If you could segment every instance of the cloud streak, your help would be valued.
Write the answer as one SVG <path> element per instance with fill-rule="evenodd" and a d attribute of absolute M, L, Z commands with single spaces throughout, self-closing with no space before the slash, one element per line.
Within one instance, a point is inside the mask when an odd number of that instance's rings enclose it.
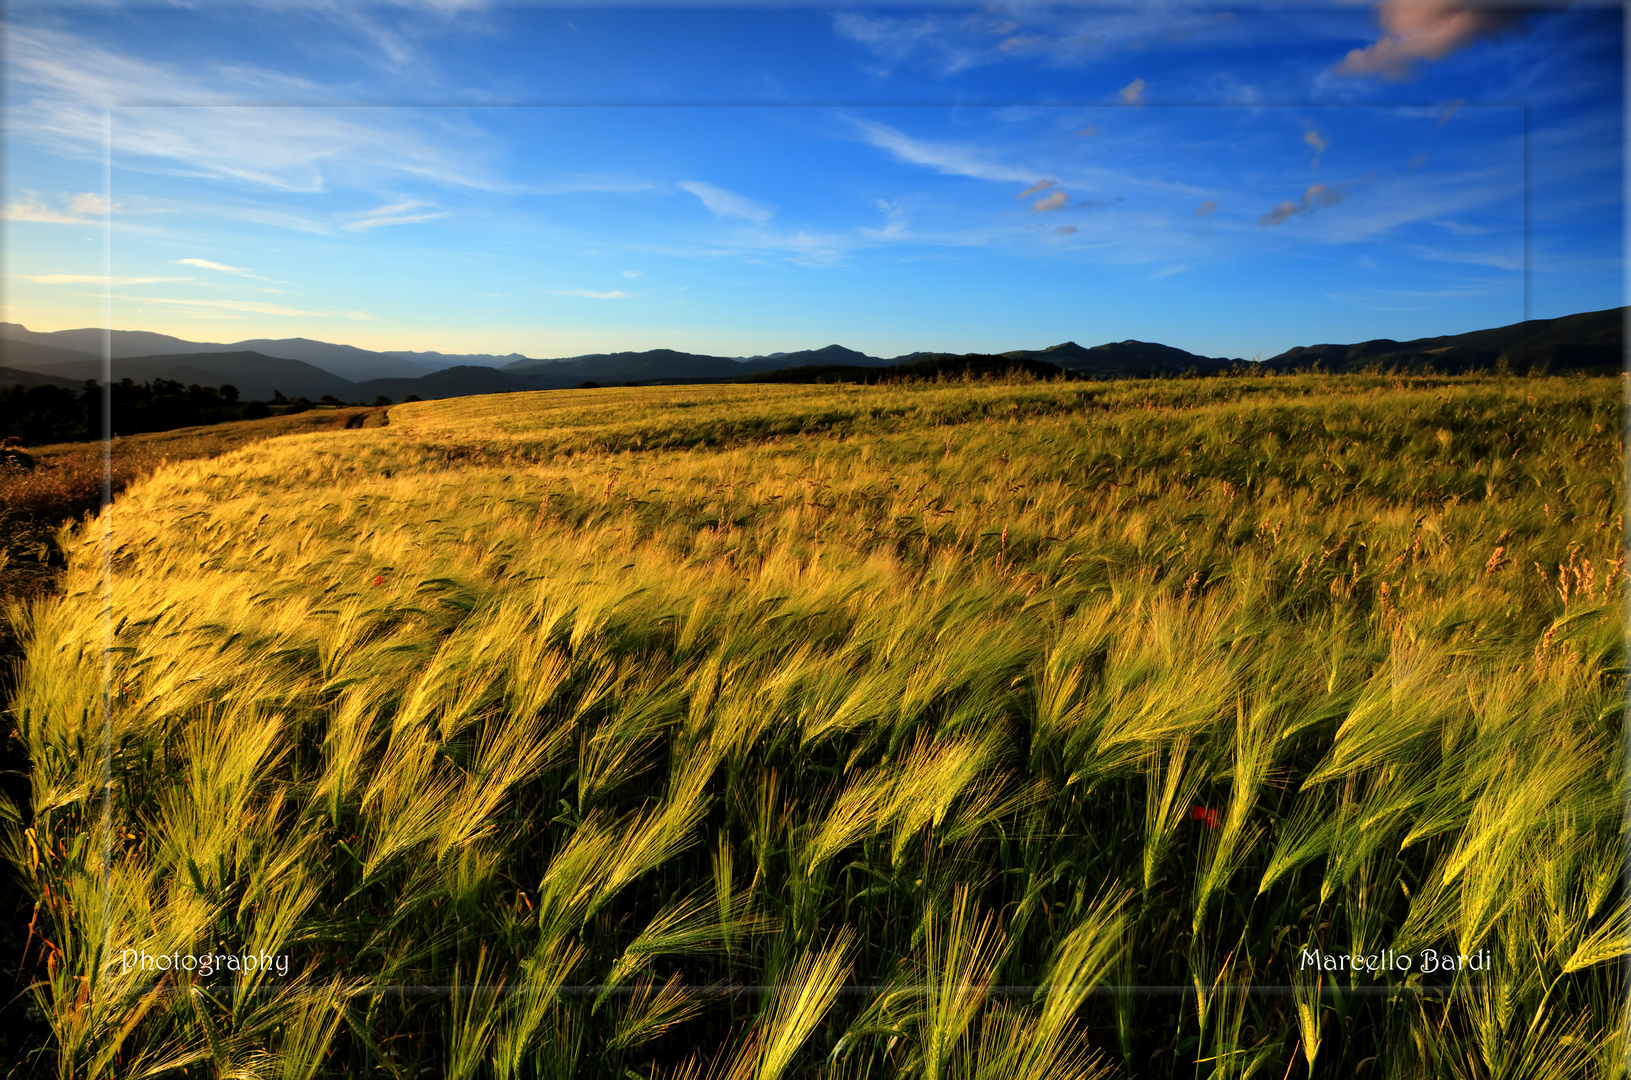
<path fill-rule="evenodd" d="M 608 291 L 594 291 L 582 289 L 573 289 L 569 290 L 544 290 L 553 295 L 557 295 L 602 300 L 628 299 L 632 294 L 618 290 Z"/>
<path fill-rule="evenodd" d="M 989 161 L 965 147 L 920 140 L 882 123 L 851 118 L 851 122 L 869 144 L 886 151 L 901 161 L 932 168 L 943 174 L 1007 183 L 1033 184 L 1036 170 L 1029 170 Z"/>
<path fill-rule="evenodd" d="M 361 232 L 380 227 L 413 224 L 434 220 L 448 216 L 446 212 L 434 211 L 414 213 L 419 209 L 431 205 L 420 201 L 409 200 L 383 206 L 357 214 L 335 214 L 336 219 L 342 222 L 341 227 L 348 231 Z"/>
<path fill-rule="evenodd" d="M 294 95 L 316 104 L 349 97 L 272 71 L 237 66 L 203 73 L 112 51 L 77 36 L 45 27 L 7 25 L 7 76 L 12 88 L 11 133 L 55 152 L 100 162 L 104 151 L 107 110 L 114 109 L 113 149 L 124 167 L 222 180 L 282 192 L 327 191 L 332 171 L 371 177 L 406 176 L 458 187 L 492 190 L 499 188 L 466 168 L 479 148 L 468 140 L 457 148 L 426 137 L 427 126 L 406 110 L 329 110 L 287 105 Z M 171 107 L 127 108 L 139 104 Z"/>
<path fill-rule="evenodd" d="M 335 318 L 341 317 L 359 321 L 373 321 L 375 316 L 359 311 L 340 312 L 303 310 L 280 305 L 251 301 L 216 300 L 145 297 L 129 297 L 125 299 L 141 303 L 224 310 L 285 317 Z"/>
<path fill-rule="evenodd" d="M 1304 142 L 1313 149 L 1314 153 L 1311 164 L 1311 169 L 1318 169 L 1321 156 L 1329 144 L 1316 129 L 1310 128 L 1304 133 Z"/>
<path fill-rule="evenodd" d="M 739 218 L 763 227 L 774 215 L 774 210 L 767 205 L 715 185 L 700 181 L 682 181 L 677 186 L 698 198 L 711 213 L 718 217 Z"/>
<path fill-rule="evenodd" d="M 24 191 L 24 198 L 6 207 L 4 217 L 9 220 L 67 224 L 101 224 L 100 218 L 118 208 L 100 195 L 88 192 L 67 196 L 62 202 L 62 209 L 54 209 L 40 200 L 34 191 Z"/>
<path fill-rule="evenodd" d="M 236 267 L 200 258 L 185 258 L 172 260 L 175 264 L 195 267 L 203 269 L 245 277 L 257 280 L 284 283 L 258 274 L 246 268 Z"/>
<path fill-rule="evenodd" d="M 1323 184 L 1313 184 L 1307 188 L 1299 202 L 1283 201 L 1258 218 L 1258 225 L 1265 227 L 1272 227 L 1283 223 L 1294 216 L 1311 213 L 1319 208 L 1333 206 L 1343 201 L 1347 193 L 1343 185 L 1331 186 Z"/>
<path fill-rule="evenodd" d="M 182 282 L 195 280 L 188 277 L 148 277 L 58 274 L 45 275 L 18 275 L 23 279 L 37 284 L 56 285 L 74 284 L 123 285 Z"/>

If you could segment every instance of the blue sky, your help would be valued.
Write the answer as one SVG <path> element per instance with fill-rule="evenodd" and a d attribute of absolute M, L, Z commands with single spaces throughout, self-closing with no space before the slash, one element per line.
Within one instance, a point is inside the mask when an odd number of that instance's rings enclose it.
<path fill-rule="evenodd" d="M 1111 6 L 523 6 L 421 2 L 360 8 L 337 0 L 249 0 L 202 5 L 13 3 L 5 28 L 4 319 L 44 330 L 103 324 L 213 341 L 302 336 L 372 348 L 559 355 L 660 346 L 737 356 L 839 343 L 881 356 L 921 349 L 988 351 L 1141 338 L 1216 356 L 1268 356 L 1294 345 L 1449 333 L 1624 304 L 1623 14 L 1618 6 L 1573 5 L 1524 13 L 1457 2 Z"/>

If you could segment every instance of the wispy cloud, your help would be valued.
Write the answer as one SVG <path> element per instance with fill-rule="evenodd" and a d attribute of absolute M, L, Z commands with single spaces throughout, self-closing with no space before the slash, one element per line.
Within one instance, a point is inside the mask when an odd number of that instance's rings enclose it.
<path fill-rule="evenodd" d="M 24 191 L 24 198 L 5 207 L 4 217 L 9 220 L 69 224 L 99 224 L 102 216 L 117 208 L 101 195 L 89 192 L 66 196 L 60 202 L 62 208 L 56 209 L 41 201 L 35 192 Z"/>
<path fill-rule="evenodd" d="M 682 181 L 677 186 L 695 196 L 717 217 L 730 217 L 744 219 L 761 226 L 765 225 L 774 214 L 774 210 L 767 205 L 709 183 L 698 181 Z"/>
<path fill-rule="evenodd" d="M 1068 203 L 1068 195 L 1062 191 L 1056 191 L 1051 194 L 1034 202 L 1032 209 L 1038 212 L 1049 212 L 1061 209 Z"/>
<path fill-rule="evenodd" d="M 907 216 L 899 201 L 879 199 L 876 204 L 878 209 L 885 214 L 885 225 L 881 228 L 862 227 L 860 231 L 863 236 L 875 240 L 894 240 L 905 236 L 908 225 Z"/>
<path fill-rule="evenodd" d="M 641 276 L 641 272 L 633 270 L 626 270 L 621 272 L 621 276 L 630 279 L 634 279 Z"/>
<path fill-rule="evenodd" d="M 1034 56 L 1051 65 L 1080 65 L 1102 58 L 1110 52 L 1145 48 L 1154 41 L 1188 39 L 1229 31 L 1238 21 L 1232 13 L 1190 9 L 1174 3 L 1122 8 L 1100 4 L 1057 6 L 1027 5 L 986 5 L 967 12 L 943 9 L 929 14 L 839 13 L 832 18 L 835 32 L 841 37 L 862 45 L 887 66 L 921 66 L 944 78 L 975 67 L 1008 61 L 1016 54 Z"/>
<path fill-rule="evenodd" d="M 361 311 L 334 312 L 297 309 L 281 305 L 253 301 L 219 300 L 188 298 L 128 297 L 124 299 L 141 303 L 158 304 L 205 309 L 244 312 L 285 317 L 344 318 L 359 321 L 374 321 L 377 317 Z"/>
<path fill-rule="evenodd" d="M 1382 39 L 1365 48 L 1353 50 L 1335 69 L 1337 75 L 1360 76 L 1380 76 L 1393 82 L 1409 78 L 1418 62 L 1436 60 L 1485 38 L 1494 36 L 1521 21 L 1524 13 L 1454 0 L 1382 0 L 1377 15 L 1384 32 Z"/>
<path fill-rule="evenodd" d="M 184 259 L 172 260 L 175 264 L 193 266 L 201 268 L 240 275 L 253 276 L 249 270 L 198 258 L 186 258 Z"/>
<path fill-rule="evenodd" d="M 278 73 L 240 66 L 198 71 L 114 51 L 64 31 L 15 24 L 6 26 L 8 79 L 12 88 L 11 133 L 56 152 L 96 160 L 103 156 L 107 109 L 116 109 L 112 146 L 123 167 L 214 178 L 284 192 L 326 191 L 331 172 L 357 177 L 407 176 L 458 187 L 490 189 L 499 186 L 477 174 L 470 165 L 485 147 L 473 129 L 462 129 L 458 145 L 449 144 L 450 127 L 434 125 L 409 109 L 329 110 L 290 106 L 289 78 Z M 298 95 L 315 103 L 349 96 L 313 86 Z M 124 108 L 138 103 L 172 107 Z"/>
<path fill-rule="evenodd" d="M 1194 213 L 1200 216 L 1205 217 L 1215 212 L 1218 208 L 1218 201 L 1211 199 L 1206 199 L 1195 209 Z"/>
<path fill-rule="evenodd" d="M 1047 179 L 1035 183 L 1020 192 L 1015 199 L 1023 199 L 1031 195 L 1055 186 L 1057 181 L 1051 179 Z"/>
<path fill-rule="evenodd" d="M 446 212 L 438 211 L 414 212 L 431 205 L 421 201 L 408 200 L 378 207 L 372 210 L 351 214 L 335 214 L 336 219 L 342 222 L 341 227 L 347 231 L 360 232 L 380 227 L 413 224 L 434 220 L 448 216 Z"/>
<path fill-rule="evenodd" d="M 1311 127 L 1304 132 L 1304 142 L 1314 150 L 1311 165 L 1311 169 L 1318 169 L 1321 156 L 1330 143 L 1316 130 Z"/>
<path fill-rule="evenodd" d="M 934 14 L 899 17 L 887 15 L 840 12 L 834 15 L 833 29 L 839 36 L 864 45 L 876 56 L 888 63 L 897 64 L 922 56 L 942 76 L 951 75 L 989 60 L 982 56 L 984 42 L 963 42 L 959 19 L 952 15 Z M 992 53 L 992 59 L 1001 54 L 1000 48 Z"/>
<path fill-rule="evenodd" d="M 966 147 L 919 140 L 880 122 L 852 118 L 850 122 L 866 142 L 893 155 L 899 160 L 932 168 L 944 174 L 1008 183 L 1032 183 L 1037 171 L 988 161 L 979 152 Z"/>
<path fill-rule="evenodd" d="M 1139 106 L 1144 104 L 1145 79 L 1137 78 L 1119 91 L 1120 100 L 1125 105 Z"/>
<path fill-rule="evenodd" d="M 1524 269 L 1524 259 L 1521 251 L 1496 252 L 1460 250 L 1446 250 L 1418 245 L 1412 245 L 1402 249 L 1410 254 L 1429 261 L 1469 265 L 1486 266 L 1509 271 L 1520 271 Z"/>
<path fill-rule="evenodd" d="M 125 285 L 180 282 L 187 282 L 195 279 L 184 277 L 149 277 L 59 274 L 45 275 L 17 275 L 23 279 L 37 284 L 56 285 L 83 284 L 106 285 Z"/>
<path fill-rule="evenodd" d="M 609 291 L 594 291 L 582 289 L 572 289 L 570 290 L 543 290 L 553 295 L 567 296 L 603 300 L 627 299 L 633 294 L 617 290 Z"/>
<path fill-rule="evenodd" d="M 1265 227 L 1279 225 L 1295 215 L 1311 213 L 1318 208 L 1332 206 L 1343 201 L 1347 193 L 1342 185 L 1313 184 L 1306 189 L 1300 202 L 1283 201 L 1258 218 L 1258 224 Z"/>
<path fill-rule="evenodd" d="M 1491 227 L 1487 226 L 1467 224 L 1449 219 L 1433 220 L 1429 223 L 1457 235 L 1486 235 L 1494 231 Z"/>
<path fill-rule="evenodd" d="M 279 280 L 265 277 L 246 268 L 236 267 L 200 258 L 185 258 L 172 260 L 175 264 L 189 266 L 264 281 L 275 281 Z"/>
<path fill-rule="evenodd" d="M 1079 231 L 1077 227 L 1073 226 L 1059 226 L 1054 229 L 1054 232 L 1059 235 L 1074 235 Z"/>

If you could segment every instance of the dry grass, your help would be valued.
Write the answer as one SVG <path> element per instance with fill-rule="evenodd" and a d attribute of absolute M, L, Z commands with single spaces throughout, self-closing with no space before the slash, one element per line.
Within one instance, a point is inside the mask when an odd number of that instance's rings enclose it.
<path fill-rule="evenodd" d="M 62 1076 L 130 1075 L 184 1065 L 214 1075 L 833 1077 L 1278 1076 L 1621 1077 L 1626 909 L 1619 895 L 1624 574 L 1619 384 L 1614 380 L 1308 378 L 1094 385 L 1024 383 L 887 388 L 652 388 L 467 399 L 393 407 L 388 429 L 304 434 L 157 471 L 71 540 L 62 593 L 23 616 L 28 661 L 12 709 L 34 763 L 32 831 L 12 834 L 9 856 L 39 897 L 46 941 L 30 952 Z M 292 954 L 291 977 L 223 987 L 183 972 L 152 983 L 107 968 L 118 948 L 194 951 L 214 942 Z M 1297 958 L 1312 949 L 1491 951 L 1501 992 L 1473 973 L 1310 977 Z M 401 984 L 463 987 L 453 1001 L 383 993 Z M 1107 985 L 1185 987 L 1182 997 L 1093 992 Z M 757 998 L 695 991 L 772 986 Z M 1296 996 L 1238 992 L 1298 984 Z"/>

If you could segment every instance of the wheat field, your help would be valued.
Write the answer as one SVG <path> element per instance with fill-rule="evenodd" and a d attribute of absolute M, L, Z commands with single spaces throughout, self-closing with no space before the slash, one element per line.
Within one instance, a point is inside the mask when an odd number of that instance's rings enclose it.
<path fill-rule="evenodd" d="M 66 1077 L 920 1078 L 1299 1077 L 1617 1078 L 1626 1076 L 1625 686 L 1621 380 L 1298 376 L 1096 384 L 1008 381 L 887 387 L 709 386 L 544 392 L 393 406 L 384 427 L 285 436 L 139 480 L 102 517 L 63 531 L 70 564 L 58 595 L 12 611 L 26 652 L 9 718 L 31 759 L 32 807 L 11 813 L 5 855 L 39 901 L 28 963 L 53 1036 L 46 1073 Z M 1481 969 L 1376 972 L 1309 968 L 1307 954 L 1483 956 Z M 130 953 L 283 956 L 287 971 L 128 971 Z"/>

